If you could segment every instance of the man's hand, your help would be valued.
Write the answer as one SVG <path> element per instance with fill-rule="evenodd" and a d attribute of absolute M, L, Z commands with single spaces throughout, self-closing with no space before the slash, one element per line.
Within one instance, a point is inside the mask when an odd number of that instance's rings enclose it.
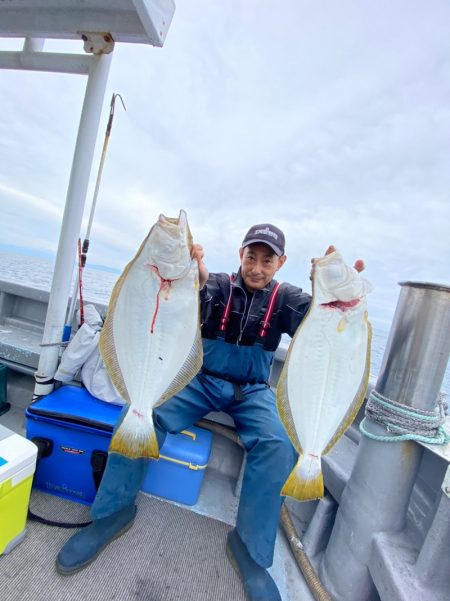
<path fill-rule="evenodd" d="M 203 262 L 204 253 L 202 245 L 197 244 L 193 244 L 191 253 L 191 257 L 196 260 L 197 260 L 198 264 L 199 272 L 199 286 L 201 290 L 207 281 L 209 276 L 209 272 L 204 263 Z"/>
<path fill-rule="evenodd" d="M 361 259 L 357 259 L 354 264 L 354 268 L 356 271 L 361 272 L 365 269 L 365 264 L 363 260 Z M 336 248 L 332 245 L 330 245 L 327 250 L 326 249 L 325 255 L 332 254 L 330 253 L 335 252 Z"/>
<path fill-rule="evenodd" d="M 354 264 L 354 269 L 360 273 L 361 272 L 365 269 L 365 264 L 363 260 L 361 259 L 357 259 Z M 336 251 L 336 248 L 332 245 L 330 245 L 327 249 L 325 253 L 325 255 L 331 254 L 332 253 Z M 311 259 L 311 263 L 315 264 L 314 263 L 315 259 Z M 312 279 L 312 272 L 311 270 L 310 279 L 311 281 Z"/>

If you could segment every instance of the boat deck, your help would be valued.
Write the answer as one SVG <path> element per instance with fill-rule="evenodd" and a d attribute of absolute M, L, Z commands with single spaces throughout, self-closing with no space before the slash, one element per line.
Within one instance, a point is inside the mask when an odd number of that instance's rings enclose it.
<path fill-rule="evenodd" d="M 138 511 L 134 526 L 118 540 L 110 544 L 94 563 L 81 572 L 70 576 L 56 574 L 54 565 L 56 554 L 73 532 L 66 529 L 50 527 L 34 522 L 30 523 L 24 541 L 9 554 L 1 558 L 2 578 L 2 597 L 5 601 L 22 599 L 74 601 L 85 599 L 91 601 L 140 599 L 174 601 L 181 599 L 191 601 L 228 600 L 245 601 L 239 579 L 224 556 L 225 539 L 230 526 L 218 520 L 205 517 L 143 494 L 138 497 Z M 87 507 L 40 493 L 33 493 L 31 505 L 34 512 L 54 520 L 73 519 L 83 521 L 89 519 Z"/>
<path fill-rule="evenodd" d="M 138 513 L 133 528 L 107 548 L 93 564 L 78 574 L 67 576 L 58 575 L 54 566 L 57 552 L 75 530 L 48 526 L 28 520 L 25 537 L 10 553 L 0 556 L 0 568 L 3 575 L 2 594 L 3 601 L 21 601 L 26 598 L 45 601 L 100 601 L 145 599 L 149 601 L 230 601 L 244 601 L 245 596 L 240 582 L 225 554 L 226 534 L 234 526 L 238 503 L 235 467 L 240 461 L 241 449 L 221 436 L 214 435 L 213 450 L 197 504 L 190 508 L 143 493 L 138 494 Z M 278 585 L 283 601 L 314 601 L 293 556 L 281 527 L 277 539 L 274 563 L 270 571 Z M 53 520 L 67 522 L 85 521 L 89 519 L 88 507 L 37 491 L 32 491 L 30 507 L 34 513 Z M 0 417 L 0 423 L 18 433 L 25 435 L 25 422 L 23 409 L 13 405 L 10 410 Z M 223 461 L 223 456 L 228 457 L 228 468 Z"/>

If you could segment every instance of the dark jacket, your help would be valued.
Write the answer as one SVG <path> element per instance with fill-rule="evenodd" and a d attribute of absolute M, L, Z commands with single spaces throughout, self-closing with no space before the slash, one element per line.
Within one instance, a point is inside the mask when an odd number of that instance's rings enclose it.
<path fill-rule="evenodd" d="M 277 281 L 273 280 L 266 288 L 257 291 L 252 295 L 245 290 L 239 269 L 232 284 L 233 290 L 232 297 L 233 301 L 225 336 L 225 341 L 247 346 L 253 345 L 258 339 L 258 334 L 269 300 L 271 292 Z M 269 328 L 263 342 L 263 349 L 270 351 L 275 351 L 280 341 L 282 333 L 286 333 L 292 337 L 310 306 L 311 296 L 297 287 L 287 283 L 282 283 L 279 289 Z M 208 280 L 200 294 L 201 304 L 202 338 L 216 339 L 219 331 L 220 320 L 224 312 L 230 293 L 230 278 L 228 274 L 222 273 L 211 273 Z"/>

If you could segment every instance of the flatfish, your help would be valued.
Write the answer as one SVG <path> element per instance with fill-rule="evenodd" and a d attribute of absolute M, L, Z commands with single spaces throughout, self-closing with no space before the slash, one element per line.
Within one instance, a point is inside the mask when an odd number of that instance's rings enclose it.
<path fill-rule="evenodd" d="M 324 493 L 321 459 L 334 445 L 353 421 L 364 399 L 368 384 L 370 364 L 371 328 L 368 318 L 366 296 L 372 286 L 353 268 L 346 265 L 340 253 L 335 251 L 313 261 L 312 278 L 313 295 L 310 309 L 292 339 L 277 388 L 277 405 L 280 417 L 293 444 L 299 454 L 299 459 L 280 493 L 300 500 L 309 500 L 322 497 Z"/>
<path fill-rule="evenodd" d="M 113 290 L 104 326 L 100 335 L 99 348 L 107 370 L 116 388 L 129 405 L 126 415 L 113 437 L 108 452 L 116 452 L 131 458 L 160 456 L 151 411 L 185 387 L 200 369 L 202 362 L 202 349 L 200 332 L 198 262 L 191 258 L 192 240 L 185 211 L 180 211 L 178 220 L 161 215 L 141 245 L 135 257 L 125 268 Z"/>

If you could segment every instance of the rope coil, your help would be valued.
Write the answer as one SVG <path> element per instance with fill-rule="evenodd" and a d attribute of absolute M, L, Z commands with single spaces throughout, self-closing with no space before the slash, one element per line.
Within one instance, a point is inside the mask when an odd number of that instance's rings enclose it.
<path fill-rule="evenodd" d="M 360 431 L 370 439 L 387 442 L 397 442 L 407 440 L 414 440 L 430 444 L 445 444 L 450 442 L 450 434 L 446 432 L 443 426 L 446 420 L 446 414 L 447 404 L 440 394 L 436 410 L 428 411 L 411 407 L 388 398 L 373 390 L 370 394 L 366 405 L 365 418 L 360 425 Z M 366 417 L 386 427 L 388 432 L 392 432 L 393 436 L 383 435 L 376 435 L 366 430 L 364 424 Z"/>

